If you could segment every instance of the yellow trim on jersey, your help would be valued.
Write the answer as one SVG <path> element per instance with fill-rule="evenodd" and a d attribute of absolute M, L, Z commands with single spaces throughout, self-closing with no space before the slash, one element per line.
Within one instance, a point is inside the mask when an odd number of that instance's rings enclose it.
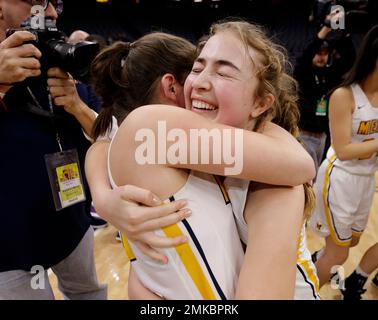
<path fill-rule="evenodd" d="M 224 198 L 226 203 L 228 204 L 230 203 L 230 199 L 227 191 L 225 186 L 220 177 L 214 175 L 214 177 L 217 183 L 221 190 L 221 192 Z"/>
<path fill-rule="evenodd" d="M 204 273 L 191 248 L 188 243 L 175 247 L 176 251 L 187 271 L 204 300 L 215 300 L 217 299 Z M 162 228 L 162 229 L 166 236 L 171 237 L 176 237 L 184 235 L 177 224 L 166 227 Z M 121 233 L 122 242 L 126 253 L 130 261 L 137 260 L 132 250 L 126 237 Z"/>
<path fill-rule="evenodd" d="M 122 234 L 121 233 L 121 237 L 122 241 L 126 254 L 128 257 L 130 261 L 136 260 L 136 258 L 132 250 L 126 237 Z"/>
<path fill-rule="evenodd" d="M 301 249 L 302 237 L 305 236 L 302 231 L 300 233 L 298 246 L 297 257 L 297 264 L 299 264 L 305 272 L 306 274 L 306 280 L 311 282 L 314 286 L 315 287 L 316 295 L 319 295 L 319 283 L 318 278 L 314 270 L 311 266 L 309 261 L 302 259 L 301 258 Z"/>
<path fill-rule="evenodd" d="M 186 269 L 204 300 L 217 300 L 216 295 L 213 291 L 206 276 L 203 271 L 202 268 L 188 243 L 185 243 L 174 248 L 175 249 Z M 176 224 L 170 226 L 162 228 L 162 229 L 166 236 L 171 237 L 176 237 L 184 235 L 178 225 Z"/>
<path fill-rule="evenodd" d="M 342 241 L 337 237 L 336 232 L 336 231 L 333 226 L 331 213 L 327 203 L 327 194 L 329 183 L 329 175 L 331 170 L 333 166 L 333 162 L 336 158 L 336 154 L 333 155 L 333 156 L 328 159 L 329 163 L 326 170 L 325 174 L 323 192 L 323 202 L 324 210 L 328 225 L 332 240 L 334 241 L 334 243 L 340 246 L 348 246 L 351 244 L 351 240 L 346 241 Z"/>
<path fill-rule="evenodd" d="M 318 279 L 314 271 L 309 262 L 310 261 L 304 260 L 297 260 L 297 262 L 304 270 L 306 274 L 307 281 L 309 281 L 314 285 L 316 292 L 315 292 L 317 296 L 319 293 L 319 284 Z"/>

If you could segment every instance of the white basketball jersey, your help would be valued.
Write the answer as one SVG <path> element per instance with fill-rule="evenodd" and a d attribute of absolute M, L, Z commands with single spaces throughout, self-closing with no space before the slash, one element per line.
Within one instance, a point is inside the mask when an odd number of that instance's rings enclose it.
<path fill-rule="evenodd" d="M 307 247 L 305 228 L 303 224 L 298 242 L 296 279 L 294 298 L 296 300 L 308 300 L 319 299 L 319 281 L 316 272 L 316 268 L 311 259 L 311 255 Z M 249 183 L 248 181 L 226 177 L 225 184 L 233 206 L 233 210 L 240 237 L 243 243 L 247 244 L 248 240 L 248 227 L 244 217 L 244 210 L 247 198 Z"/>
<path fill-rule="evenodd" d="M 243 259 L 244 253 L 235 222 L 230 199 L 220 178 L 204 173 L 192 171 L 189 175 L 186 184 L 166 202 L 182 199 L 186 199 L 188 203 L 187 207 L 192 210 L 191 216 L 176 224 L 161 229 L 154 232 L 160 236 L 174 237 L 184 235 L 188 238 L 188 242 L 175 248 L 164 249 L 160 251 L 168 257 L 168 264 L 162 264 L 144 255 L 137 246 L 123 236 L 122 238 L 126 253 L 131 261 L 133 269 L 144 286 L 160 296 L 170 300 L 204 300 L 232 299 L 235 293 L 237 282 Z M 114 188 L 114 183 L 109 169 L 109 177 Z"/>
<path fill-rule="evenodd" d="M 351 143 L 361 143 L 365 141 L 376 139 L 378 138 L 378 107 L 373 107 L 370 103 L 366 95 L 358 84 L 353 84 L 351 87 L 355 103 L 355 109 L 352 116 L 352 128 Z M 373 175 L 377 169 L 378 163 L 377 152 L 360 159 L 355 159 L 342 161 L 338 159 L 332 145 L 327 152 L 327 159 L 332 162 L 335 167 L 339 167 L 352 174 L 361 175 Z"/>

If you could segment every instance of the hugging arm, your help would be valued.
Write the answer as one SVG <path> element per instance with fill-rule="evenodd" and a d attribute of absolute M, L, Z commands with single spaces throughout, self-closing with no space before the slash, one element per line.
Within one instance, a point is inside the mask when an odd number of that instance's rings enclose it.
<path fill-rule="evenodd" d="M 293 299 L 294 295 L 296 276 L 296 262 L 299 236 L 303 221 L 304 199 L 303 186 L 291 187 L 282 187 L 254 184 L 254 190 L 249 192 L 248 198 L 245 210 L 245 218 L 248 225 L 248 241 L 245 258 L 242 266 L 235 295 L 235 299 L 262 300 L 283 300 Z M 134 271 L 130 270 L 129 281 L 129 299 L 161 299 L 144 287 L 140 282 Z M 285 203 L 284 208 L 281 203 Z"/>
<path fill-rule="evenodd" d="M 296 261 L 299 236 L 303 221 L 304 199 L 303 186 L 291 187 L 263 186 L 257 187 L 255 183 L 249 192 L 244 214 L 248 227 L 248 242 L 245 257 L 239 277 L 235 299 L 293 299 L 294 295 L 296 272 Z"/>
<path fill-rule="evenodd" d="M 140 128 L 147 129 L 160 139 L 158 123 L 164 123 L 167 133 L 173 132 L 178 129 L 188 137 L 194 132 L 218 133 L 219 139 L 210 139 L 205 142 L 205 149 L 210 151 L 210 159 L 215 156 L 214 151 L 222 150 L 227 145 L 229 137 L 231 137 L 231 154 L 235 155 L 234 172 L 226 173 L 229 166 L 224 158 L 220 160 L 220 164 L 196 163 L 189 161 L 182 163 L 171 163 L 167 157 L 166 161 L 170 167 L 183 168 L 219 175 L 231 175 L 237 178 L 278 185 L 299 185 L 311 180 L 315 174 L 314 163 L 310 156 L 295 138 L 289 133 L 283 129 L 270 123 L 272 128 L 268 131 L 272 134 L 264 134 L 243 130 L 213 122 L 199 115 L 187 110 L 170 106 L 144 106 L 133 111 L 124 121 L 119 130 L 117 139 L 121 145 L 136 151 L 138 146 L 135 138 L 141 133 Z M 186 145 L 186 154 L 191 155 L 191 139 Z M 167 151 L 172 145 L 178 141 L 167 141 Z M 198 159 L 202 158 L 202 149 L 198 147 Z M 231 135 L 226 139 L 226 133 Z M 205 139 L 200 139 L 201 144 Z"/>
<path fill-rule="evenodd" d="M 182 219 L 188 217 L 188 210 L 184 210 L 185 202 L 181 201 L 177 201 L 167 204 L 162 205 L 161 200 L 151 192 L 134 186 L 128 185 L 112 189 L 109 180 L 107 170 L 107 156 L 109 145 L 109 141 L 99 141 L 92 145 L 86 154 L 85 170 L 94 204 L 99 215 L 120 230 L 127 238 L 135 243 L 143 253 L 159 261 L 166 262 L 167 258 L 152 247 L 158 248 L 173 247 L 179 245 L 187 240 L 182 237 L 169 238 L 157 236 L 153 231 L 162 227 L 179 222 Z"/>
<path fill-rule="evenodd" d="M 166 238 L 156 236 L 152 231 L 178 222 L 189 215 L 187 211 L 182 210 L 186 204 L 178 201 L 159 207 L 160 201 L 152 201 L 156 197 L 149 191 L 129 185 L 118 187 L 112 190 L 107 176 L 107 155 L 109 142 L 96 142 L 87 153 L 86 162 L 86 172 L 95 206 L 100 215 L 121 230 L 128 239 L 135 242 L 145 254 L 154 259 L 166 262 L 166 258 L 153 248 L 173 247 L 183 242 L 183 238 Z M 275 153 L 281 154 L 276 170 L 264 169 L 260 167 L 259 173 L 261 177 L 269 175 L 274 182 L 276 174 L 288 183 L 296 182 L 312 178 L 314 167 L 312 159 L 290 134 L 281 128 L 269 122 L 264 129 L 264 133 L 269 141 L 273 141 L 276 146 Z M 256 154 L 262 166 L 270 161 L 278 162 L 273 156 L 266 155 L 266 159 L 253 148 L 249 153 Z M 283 159 L 281 150 L 287 151 L 286 144 L 292 145 L 292 155 Z M 284 164 L 292 161 L 289 167 L 296 170 L 294 175 Z M 301 165 L 296 166 L 297 162 L 306 164 L 306 170 L 300 170 Z M 253 135 L 261 138 L 262 134 L 254 134 Z M 295 175 L 294 181 L 288 181 Z M 173 111 L 179 108 L 169 108 Z M 185 115 L 192 114 L 186 111 Z"/>

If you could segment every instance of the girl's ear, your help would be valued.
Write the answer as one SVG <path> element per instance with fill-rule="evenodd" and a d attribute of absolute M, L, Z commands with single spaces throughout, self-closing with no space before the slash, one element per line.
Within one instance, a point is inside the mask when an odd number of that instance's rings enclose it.
<path fill-rule="evenodd" d="M 163 76 L 161 80 L 161 85 L 162 91 L 164 98 L 174 103 L 177 103 L 177 98 L 178 90 L 177 86 L 179 85 L 177 81 L 173 75 L 168 73 L 164 75 Z"/>
<path fill-rule="evenodd" d="M 250 114 L 252 118 L 256 118 L 268 110 L 272 107 L 275 101 L 275 97 L 271 94 L 269 93 L 262 98 L 258 98 L 256 101 L 256 102 L 252 109 Z"/>
<path fill-rule="evenodd" d="M 170 73 L 166 73 L 161 79 L 161 87 L 162 87 L 165 98 L 171 100 L 176 98 L 176 89 L 175 87 L 176 81 L 175 77 L 171 74 Z"/>

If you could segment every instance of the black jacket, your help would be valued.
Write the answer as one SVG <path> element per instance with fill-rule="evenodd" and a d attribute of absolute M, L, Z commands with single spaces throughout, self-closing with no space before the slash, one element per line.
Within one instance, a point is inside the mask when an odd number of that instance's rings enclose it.
<path fill-rule="evenodd" d="M 54 153 L 59 151 L 55 136 L 58 130 L 64 150 L 77 148 L 80 160 L 81 171 L 84 176 L 84 158 L 90 144 L 84 137 L 80 126 L 76 119 L 61 109 L 56 108 L 55 114 L 59 115 L 53 123 L 50 118 L 35 113 L 25 108 L 28 103 L 33 103 L 30 95 L 21 85 L 11 89 L 4 99 L 9 111 L 0 113 L 0 170 L 2 174 L 2 180 L 0 184 L 0 221 L 1 225 L 0 240 L 0 272 L 19 269 L 30 270 L 33 266 L 38 265 L 48 268 L 63 260 L 75 249 L 88 229 L 89 225 L 89 214 L 90 194 L 85 181 L 87 201 L 69 207 L 57 212 L 54 205 L 44 158 L 45 154 Z M 44 103 L 44 110 L 48 110 Z"/>
<path fill-rule="evenodd" d="M 349 47 L 345 42 L 343 47 L 339 47 L 342 58 L 336 59 L 332 54 L 326 67 L 322 68 L 315 68 L 312 64 L 312 59 L 318 51 L 323 41 L 316 36 L 306 47 L 303 53 L 297 61 L 295 72 L 295 77 L 299 84 L 299 104 L 301 115 L 299 127 L 304 130 L 317 133 L 328 132 L 328 108 L 326 116 L 316 116 L 317 101 L 325 95 L 328 100 L 330 91 L 341 83 L 343 74 L 348 70 L 353 60 L 350 56 L 353 56 L 354 49 L 351 41 Z M 332 52 L 332 46 L 329 51 Z"/>

